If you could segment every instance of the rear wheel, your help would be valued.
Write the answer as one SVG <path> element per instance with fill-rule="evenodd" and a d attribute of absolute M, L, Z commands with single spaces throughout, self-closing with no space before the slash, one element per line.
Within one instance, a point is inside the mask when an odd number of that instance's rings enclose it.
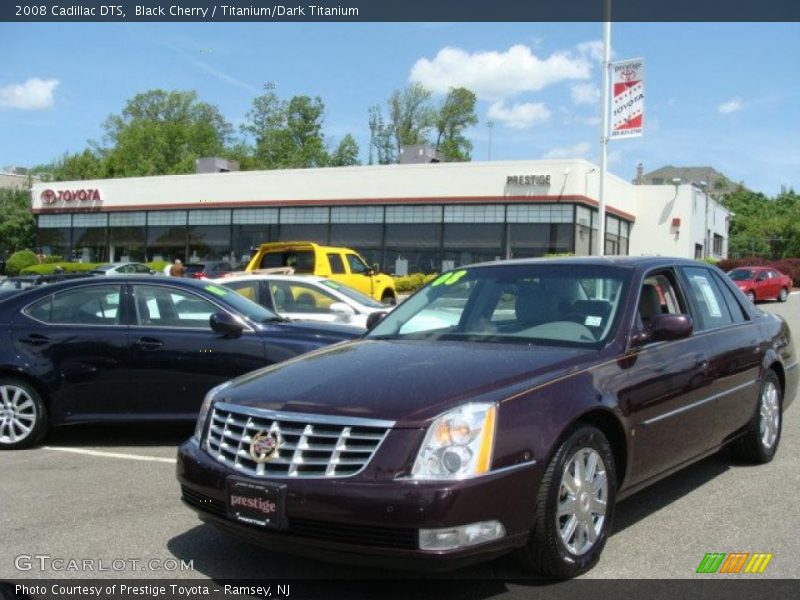
<path fill-rule="evenodd" d="M 781 288 L 778 298 L 779 302 L 786 302 L 788 299 L 789 293 L 788 289 L 784 287 L 785 288 Z"/>
<path fill-rule="evenodd" d="M 750 291 L 746 293 L 747 298 L 749 299 L 751 303 L 755 303 L 756 299 L 755 293 L 752 291 Z"/>
<path fill-rule="evenodd" d="M 747 433 L 733 448 L 734 455 L 741 460 L 752 463 L 766 463 L 772 460 L 777 450 L 780 440 L 782 425 L 782 394 L 779 380 L 774 370 L 768 370 L 765 375 L 760 388 L 758 403 L 755 414 L 748 425 Z"/>
<path fill-rule="evenodd" d="M 0 449 L 17 449 L 29 447 L 38 442 L 46 434 L 47 424 L 47 415 L 46 408 L 39 395 L 31 386 L 22 381 L 14 379 L 0 379 Z"/>
<path fill-rule="evenodd" d="M 616 474 L 612 451 L 607 439 L 599 429 L 591 426 L 580 426 L 572 432 L 559 447 L 545 471 L 536 502 L 534 524 L 528 545 L 520 551 L 519 557 L 527 568 L 541 574 L 557 578 L 571 578 L 587 571 L 597 562 L 606 542 L 613 523 L 614 505 L 616 489 Z"/>

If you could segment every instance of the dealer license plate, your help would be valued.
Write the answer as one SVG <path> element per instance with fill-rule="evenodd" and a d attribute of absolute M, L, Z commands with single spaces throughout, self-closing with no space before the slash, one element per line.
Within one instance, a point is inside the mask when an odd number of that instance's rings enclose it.
<path fill-rule="evenodd" d="M 233 478 L 227 478 L 227 513 L 229 518 L 239 522 L 260 527 L 281 529 L 285 527 L 285 506 L 286 486 L 282 485 L 266 483 L 255 483 L 251 481 Z"/>

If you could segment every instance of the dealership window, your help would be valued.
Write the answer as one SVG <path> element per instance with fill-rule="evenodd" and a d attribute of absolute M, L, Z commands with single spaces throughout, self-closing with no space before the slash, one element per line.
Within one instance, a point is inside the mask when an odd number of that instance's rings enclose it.
<path fill-rule="evenodd" d="M 559 254 L 572 253 L 574 248 L 574 239 L 575 229 L 572 224 L 564 223 L 537 223 L 521 224 L 517 223 L 509 225 L 510 245 L 513 258 L 532 257 L 538 257 L 550 254 Z"/>
<path fill-rule="evenodd" d="M 147 245 L 148 261 L 158 261 L 162 260 L 170 262 L 178 258 L 185 261 L 186 257 L 186 225 L 176 226 L 148 226 L 147 233 Z"/>
<path fill-rule="evenodd" d="M 232 215 L 232 245 L 233 251 L 240 264 L 247 263 L 253 252 L 260 244 L 278 240 L 278 231 L 279 209 L 263 208 L 253 209 L 234 209 Z"/>
<path fill-rule="evenodd" d="M 573 204 L 539 204 L 537 205 L 509 205 L 507 209 L 507 221 L 510 223 L 573 223 Z"/>
<path fill-rule="evenodd" d="M 355 207 L 331 207 L 330 222 L 336 224 L 357 224 L 368 223 L 379 224 L 384 222 L 384 206 L 357 206 Z"/>
<path fill-rule="evenodd" d="M 387 206 L 385 209 L 385 223 L 438 223 L 442 221 L 442 206 L 437 206 L 421 205 L 419 206 Z"/>
<path fill-rule="evenodd" d="M 188 230 L 188 255 L 187 262 L 193 262 L 213 260 L 224 260 L 238 265 L 239 259 L 234 252 L 231 243 L 231 225 L 189 225 Z"/>
<path fill-rule="evenodd" d="M 505 219 L 505 207 L 502 205 L 453 205 L 444 207 L 444 212 L 443 219 L 445 223 L 503 223 Z"/>
<path fill-rule="evenodd" d="M 332 224 L 330 227 L 330 245 L 349 247 L 360 251 L 364 249 L 380 249 L 382 245 L 383 235 L 383 225 L 379 224 Z"/>
<path fill-rule="evenodd" d="M 97 214 L 73 214 L 72 228 L 72 244 L 71 261 L 86 263 L 95 262 L 101 262 L 106 260 L 108 215 L 104 213 Z"/>
<path fill-rule="evenodd" d="M 592 211 L 588 208 L 581 206 L 576 206 L 576 212 L 575 235 L 575 254 L 579 256 L 586 256 L 591 254 L 591 242 L 592 238 L 591 225 Z"/>
<path fill-rule="evenodd" d="M 620 220 L 614 216 L 608 215 L 606 217 L 605 253 L 607 255 L 616 255 L 620 254 Z"/>
<path fill-rule="evenodd" d="M 283 241 L 308 241 L 324 245 L 328 244 L 329 226 L 326 224 L 280 224 L 278 240 Z"/>
<path fill-rule="evenodd" d="M 479 224 L 457 223 L 446 223 L 444 227 L 443 260 L 443 270 L 470 263 L 495 260 L 503 256 L 503 235 L 504 225 L 500 223 Z"/>
<path fill-rule="evenodd" d="M 129 213 L 113 213 L 109 214 L 108 253 L 108 261 L 117 262 L 146 261 L 145 253 L 146 237 L 145 233 L 146 213 L 142 212 L 131 212 Z"/>
<path fill-rule="evenodd" d="M 281 208 L 279 218 L 280 224 L 321 224 L 329 222 L 330 214 L 330 209 L 327 207 L 315 207 L 311 208 Z"/>
<path fill-rule="evenodd" d="M 65 258 L 69 258 L 70 252 L 70 239 L 71 215 L 43 215 L 38 217 L 37 247 L 41 249 L 46 256 L 61 256 Z"/>
<path fill-rule="evenodd" d="M 386 225 L 386 245 L 384 270 L 392 274 L 401 275 L 418 272 L 427 273 L 439 272 L 440 268 L 441 225 L 432 223 L 406 224 L 393 223 Z"/>

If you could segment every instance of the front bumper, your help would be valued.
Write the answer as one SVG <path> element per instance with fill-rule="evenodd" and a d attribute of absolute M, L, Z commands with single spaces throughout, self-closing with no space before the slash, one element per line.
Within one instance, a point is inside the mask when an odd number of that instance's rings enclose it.
<path fill-rule="evenodd" d="M 181 485 L 183 501 L 198 513 L 201 519 L 233 535 L 283 553 L 297 554 L 325 560 L 402 568 L 437 570 L 455 568 L 499 556 L 525 544 L 532 524 L 535 497 L 541 477 L 541 470 L 536 463 L 528 463 L 461 482 L 378 481 L 361 479 L 357 477 L 273 480 L 287 485 L 286 502 L 287 529 L 274 530 L 244 525 L 226 517 L 226 480 L 229 475 L 241 476 L 212 458 L 190 439 L 178 450 L 177 477 Z M 499 520 L 505 528 L 507 536 L 491 542 L 447 551 L 419 550 L 418 529 L 456 526 L 487 520 Z M 251 479 L 255 482 L 269 480 Z"/>

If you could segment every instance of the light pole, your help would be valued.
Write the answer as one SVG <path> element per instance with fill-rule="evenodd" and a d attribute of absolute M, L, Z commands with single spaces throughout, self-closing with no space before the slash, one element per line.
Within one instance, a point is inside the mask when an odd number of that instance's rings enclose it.
<path fill-rule="evenodd" d="M 608 128 L 610 102 L 609 95 L 609 85 L 611 46 L 611 0 L 604 0 L 603 54 L 602 73 L 602 109 L 601 128 L 600 177 L 598 195 L 598 255 L 602 257 L 605 253 L 605 187 L 607 168 Z"/>
<path fill-rule="evenodd" d="M 492 137 L 492 133 L 494 125 L 494 121 L 489 120 L 489 121 L 485 122 L 489 132 L 488 149 L 488 161 L 491 161 Z"/>

